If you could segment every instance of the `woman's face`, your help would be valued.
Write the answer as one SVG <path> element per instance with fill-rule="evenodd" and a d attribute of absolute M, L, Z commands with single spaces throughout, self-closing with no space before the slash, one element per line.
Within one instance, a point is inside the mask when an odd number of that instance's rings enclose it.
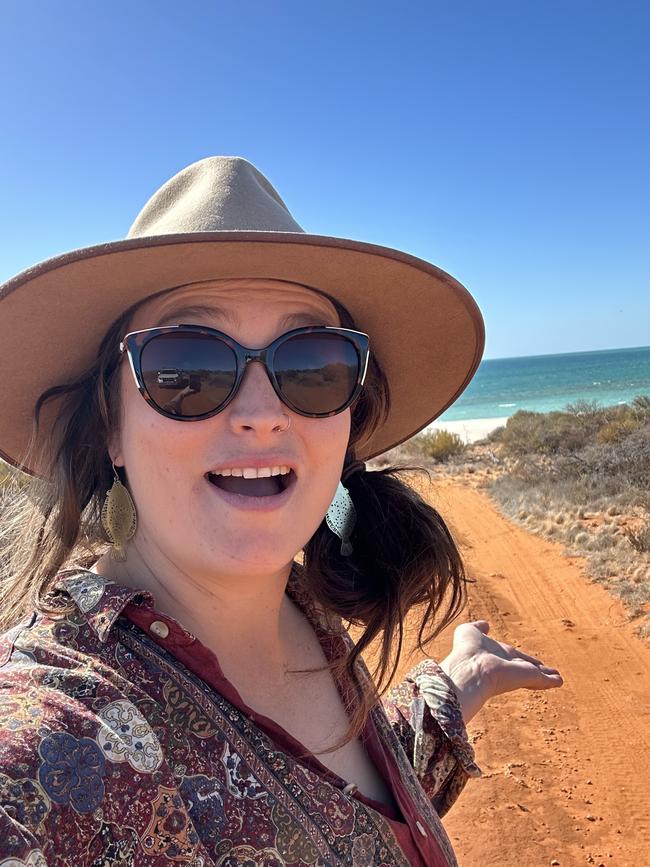
<path fill-rule="evenodd" d="M 321 522 L 335 492 L 340 477 L 350 432 L 350 408 L 333 417 L 317 419 L 300 416 L 280 402 L 261 363 L 249 363 L 237 395 L 220 413 L 204 421 L 184 422 L 164 417 L 148 405 L 138 391 L 127 361 L 121 365 L 121 427 L 109 450 L 117 466 L 124 466 L 138 516 L 138 530 L 133 541 L 146 560 L 166 561 L 188 574 L 226 573 L 261 574 L 284 567 L 308 541 Z M 239 279 L 189 285 L 155 298 L 138 309 L 129 326 L 130 331 L 167 324 L 198 323 L 220 329 L 247 347 L 264 347 L 281 334 L 300 325 L 340 325 L 336 310 L 326 298 L 296 284 L 273 280 Z M 260 459 L 265 466 L 291 465 L 294 477 L 280 504 L 271 509 L 257 510 L 247 504 L 237 505 L 213 483 L 236 487 L 240 482 L 207 475 L 217 468 L 259 465 Z M 272 490 L 275 479 L 260 479 L 250 490 Z"/>

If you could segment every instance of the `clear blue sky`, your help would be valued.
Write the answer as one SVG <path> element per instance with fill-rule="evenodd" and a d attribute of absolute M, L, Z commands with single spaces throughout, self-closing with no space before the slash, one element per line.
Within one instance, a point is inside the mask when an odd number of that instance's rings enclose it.
<path fill-rule="evenodd" d="M 650 3 L 626 0 L 447 2 L 216 2 L 122 2 L 3 0 L 0 14 L 0 281 L 57 252 L 124 237 L 140 208 L 158 186 L 184 166 L 211 154 L 241 155 L 252 161 L 272 181 L 305 231 L 355 238 L 402 249 L 442 266 L 468 287 L 483 310 L 487 334 L 485 358 L 644 345 L 650 345 Z"/>

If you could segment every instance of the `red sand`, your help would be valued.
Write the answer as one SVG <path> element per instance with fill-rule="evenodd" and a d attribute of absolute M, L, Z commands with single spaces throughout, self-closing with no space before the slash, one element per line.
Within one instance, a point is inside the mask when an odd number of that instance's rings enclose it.
<path fill-rule="evenodd" d="M 562 545 L 534 536 L 502 517 L 486 493 L 457 480 L 440 479 L 429 485 L 426 479 L 417 485 L 446 521 L 460 546 L 470 579 L 468 606 L 451 627 L 428 648 L 428 654 L 439 660 L 448 654 L 455 624 L 485 618 L 490 624 L 490 636 L 516 646 L 560 670 L 565 683 L 562 688 L 540 691 L 521 690 L 494 697 L 470 722 L 468 728 L 484 778 L 471 780 L 444 820 L 461 867 L 531 867 L 535 865 L 650 865 L 650 647 L 634 635 L 621 603 L 583 575 L 583 560 L 564 556 Z M 420 658 L 415 654 L 404 661 L 398 677 Z"/>

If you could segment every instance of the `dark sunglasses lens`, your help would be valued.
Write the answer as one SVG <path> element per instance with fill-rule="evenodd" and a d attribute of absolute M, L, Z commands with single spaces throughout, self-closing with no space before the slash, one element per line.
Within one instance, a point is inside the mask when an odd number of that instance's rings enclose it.
<path fill-rule="evenodd" d="M 348 402 L 354 390 L 359 373 L 359 360 L 355 346 L 351 341 L 341 335 L 322 333 L 307 333 L 290 337 L 277 349 L 274 358 L 275 375 L 283 395 L 298 411 L 325 415 L 336 412 Z"/>
<path fill-rule="evenodd" d="M 167 413 L 184 418 L 193 418 L 213 411 L 225 401 L 232 389 L 236 376 L 236 358 L 232 349 L 217 337 L 196 333 L 171 332 L 153 337 L 144 347 L 141 354 L 141 367 L 143 379 L 149 394 L 158 407 Z"/>

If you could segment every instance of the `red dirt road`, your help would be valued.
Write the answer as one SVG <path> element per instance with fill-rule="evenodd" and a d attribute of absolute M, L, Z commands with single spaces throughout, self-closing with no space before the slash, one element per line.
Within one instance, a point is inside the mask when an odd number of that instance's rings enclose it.
<path fill-rule="evenodd" d="M 416 485 L 443 516 L 461 548 L 470 579 L 468 606 L 454 624 L 484 618 L 490 623 L 490 636 L 518 647 L 560 670 L 565 684 L 560 688 L 532 692 L 525 689 L 495 697 L 470 722 L 468 728 L 484 777 L 470 781 L 443 821 L 455 848 L 460 867 L 535 867 L 539 865 L 611 865 L 615 867 L 650 867 L 650 647 L 635 636 L 620 603 L 583 575 L 583 560 L 564 556 L 562 546 L 526 532 L 500 515 L 486 493 L 454 480 L 439 479 Z M 450 649 L 453 626 L 427 650 L 432 657 L 442 659 Z M 419 658 L 412 655 L 402 672 Z"/>

